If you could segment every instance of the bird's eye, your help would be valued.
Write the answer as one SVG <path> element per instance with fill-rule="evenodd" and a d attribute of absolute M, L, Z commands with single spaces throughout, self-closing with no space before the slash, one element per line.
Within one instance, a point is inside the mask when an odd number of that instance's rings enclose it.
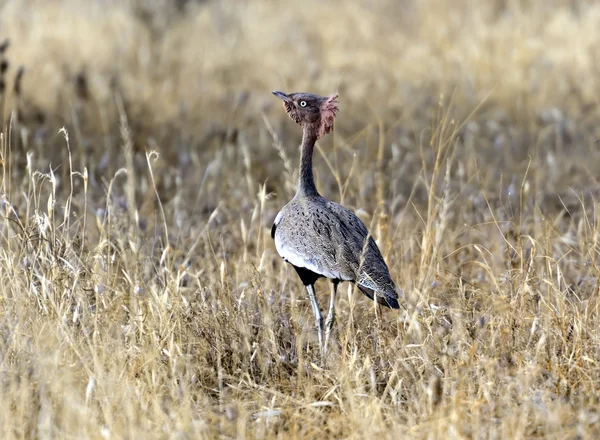
<path fill-rule="evenodd" d="M 304 101 L 300 101 L 300 103 L 299 103 L 302 108 L 303 106 L 303 108 L 307 106 L 307 102 L 303 100 Z"/>

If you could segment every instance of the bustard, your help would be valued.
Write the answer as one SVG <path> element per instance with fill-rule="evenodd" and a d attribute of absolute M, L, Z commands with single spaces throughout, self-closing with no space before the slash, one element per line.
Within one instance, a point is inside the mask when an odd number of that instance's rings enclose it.
<path fill-rule="evenodd" d="M 302 127 L 303 134 L 302 138 L 299 182 L 296 194 L 290 202 L 283 207 L 276 217 L 271 232 L 279 255 L 294 267 L 307 290 L 315 317 L 321 353 L 326 352 L 335 317 L 335 299 L 338 283 L 345 281 L 353 282 L 365 295 L 381 304 L 394 309 L 399 308 L 398 295 L 387 266 L 374 240 L 363 223 L 353 212 L 334 202 L 327 200 L 318 193 L 313 176 L 312 159 L 315 142 L 331 130 L 338 110 L 337 94 L 324 97 L 308 93 L 285 93 L 275 90 L 273 94 L 283 100 L 283 105 L 288 115 Z M 332 280 L 329 310 L 324 323 L 314 290 L 314 283 L 320 276 Z M 325 342 L 323 338 L 323 324 L 325 324 Z"/>

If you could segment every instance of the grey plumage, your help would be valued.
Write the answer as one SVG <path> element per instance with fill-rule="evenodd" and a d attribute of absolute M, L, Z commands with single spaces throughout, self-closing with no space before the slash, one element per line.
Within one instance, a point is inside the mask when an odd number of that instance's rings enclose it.
<path fill-rule="evenodd" d="M 324 198 L 318 193 L 314 180 L 312 165 L 313 148 L 317 140 L 331 130 L 338 110 L 337 94 L 326 97 L 305 93 L 286 94 L 282 92 L 272 92 L 283 100 L 285 110 L 293 120 L 303 127 L 299 182 L 296 195 L 277 215 L 271 233 L 280 256 L 294 267 L 306 287 L 317 324 L 318 335 L 322 353 L 326 350 L 335 317 L 334 305 L 337 287 L 340 282 L 347 281 L 355 283 L 363 293 L 380 304 L 393 308 L 399 308 L 398 295 L 387 266 L 374 240 L 361 220 L 351 211 L 338 204 Z M 321 277 L 329 278 L 332 282 L 329 312 L 325 321 L 326 334 L 323 342 L 323 320 L 314 290 L 314 282 Z"/>
<path fill-rule="evenodd" d="M 325 278 L 354 282 L 363 293 L 372 299 L 376 297 L 378 303 L 394 308 L 399 308 L 395 284 L 391 278 L 386 264 L 374 240 L 363 223 L 353 212 L 334 202 L 327 200 L 319 195 L 309 196 L 296 195 L 280 212 L 273 226 L 272 233 L 278 253 L 287 261 L 296 266 L 305 268 Z"/>

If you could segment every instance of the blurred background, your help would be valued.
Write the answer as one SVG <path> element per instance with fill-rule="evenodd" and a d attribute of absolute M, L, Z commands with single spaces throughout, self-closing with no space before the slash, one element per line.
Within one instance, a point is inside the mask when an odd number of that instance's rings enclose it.
<path fill-rule="evenodd" d="M 264 129 L 263 112 L 279 119 L 283 117 L 269 91 L 277 88 L 287 91 L 340 92 L 343 109 L 338 123 L 346 135 L 382 121 L 403 150 L 414 147 L 423 128 L 428 126 L 442 94 L 447 98 L 454 94 L 455 119 L 460 122 L 488 97 L 475 118 L 486 123 L 471 126 L 477 134 L 475 151 L 522 160 L 541 143 L 554 151 L 563 147 L 589 153 L 590 142 L 597 138 L 600 43 L 600 6 L 596 2 L 576 1 L 461 0 L 324 2 L 222 1 L 196 1 L 27 0 L 4 2 L 0 10 L 1 38 L 11 41 L 4 53 L 11 65 L 5 75 L 7 86 L 5 124 L 10 110 L 18 107 L 21 141 L 25 150 L 44 142 L 44 150 L 37 150 L 36 160 L 51 157 L 51 139 L 62 125 L 70 129 L 74 151 L 90 156 L 89 169 L 107 165 L 114 173 L 117 158 L 106 159 L 119 129 L 118 100 L 122 101 L 136 148 L 145 149 L 153 138 L 155 149 L 184 167 L 192 155 L 205 151 L 216 138 L 234 138 L 242 132 L 253 156 L 265 162 L 259 150 L 274 151 L 255 136 Z M 19 69 L 24 68 L 18 100 L 11 91 Z"/>
<path fill-rule="evenodd" d="M 401 155 L 416 149 L 424 128 L 430 127 L 442 94 L 447 102 L 453 94 L 456 122 L 463 122 L 476 106 L 483 103 L 470 125 L 475 145 L 470 153 L 492 158 L 513 170 L 543 144 L 543 156 L 568 153 L 596 156 L 594 143 L 598 136 L 598 101 L 600 58 L 600 4 L 584 1 L 461 0 L 324 2 L 198 1 L 25 0 L 4 2 L 0 10 L 0 37 L 11 42 L 3 53 L 10 64 L 6 73 L 5 124 L 12 109 L 19 109 L 15 134 L 22 149 L 35 152 L 34 161 L 52 161 L 58 129 L 64 125 L 70 131 L 74 156 L 90 158 L 85 161 L 91 173 L 114 173 L 119 167 L 119 100 L 126 115 L 136 150 L 155 149 L 182 171 L 207 150 L 225 141 L 247 142 L 251 158 L 262 165 L 252 171 L 255 182 L 267 179 L 269 163 L 278 159 L 274 151 L 260 134 L 265 132 L 264 113 L 278 121 L 284 117 L 269 91 L 277 89 L 327 94 L 338 90 L 343 108 L 337 124 L 346 136 L 382 122 Z M 12 93 L 20 69 L 19 97 Z M 284 142 L 291 149 L 297 142 L 297 134 Z"/>

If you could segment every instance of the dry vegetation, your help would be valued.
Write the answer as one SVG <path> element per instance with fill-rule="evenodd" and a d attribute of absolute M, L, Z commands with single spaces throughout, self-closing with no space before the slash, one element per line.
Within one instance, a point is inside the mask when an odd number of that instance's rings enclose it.
<path fill-rule="evenodd" d="M 9 64 L 3 73 L 0 208 L 0 423 L 3 438 L 486 438 L 596 438 L 600 433 L 599 239 L 600 235 L 600 3 L 572 0 L 426 0 L 335 2 L 210 1 L 22 0 L 0 5 L 0 40 L 11 39 L 2 56 Z M 309 302 L 296 275 L 277 255 L 268 233 L 275 214 L 294 193 L 300 134 L 270 90 L 339 92 L 342 109 L 334 133 L 321 141 L 314 161 L 321 193 L 356 210 L 373 232 L 388 262 L 393 277 L 406 293 L 406 311 L 378 310 L 348 285 L 340 290 L 334 350 L 324 364 L 320 360 Z M 316 284 L 324 305 L 329 286 L 323 281 Z"/>

